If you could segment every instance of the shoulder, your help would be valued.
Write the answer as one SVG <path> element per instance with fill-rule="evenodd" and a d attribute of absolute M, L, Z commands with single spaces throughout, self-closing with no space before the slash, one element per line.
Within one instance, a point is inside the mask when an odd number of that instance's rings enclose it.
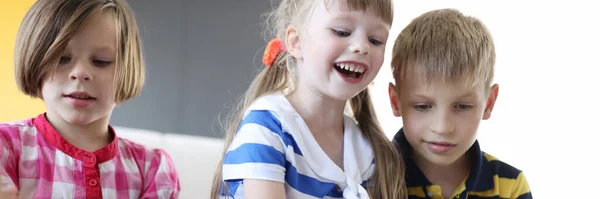
<path fill-rule="evenodd" d="M 494 180 L 496 184 L 496 188 L 502 190 L 511 190 L 510 192 L 506 191 L 501 191 L 501 193 L 510 193 L 510 198 L 531 198 L 530 188 L 527 180 L 523 171 L 507 163 L 502 161 L 495 157 L 487 153 L 483 152 L 485 158 L 487 159 L 489 167 L 494 175 Z"/>
<path fill-rule="evenodd" d="M 119 137 L 118 144 L 119 142 L 118 146 L 120 151 L 128 151 L 134 154 L 139 157 L 144 157 L 144 159 L 148 160 L 148 161 L 156 159 L 166 159 L 170 161 L 170 156 L 167 152 L 162 149 L 149 147 L 130 140 L 128 139 Z"/>
<path fill-rule="evenodd" d="M 153 170 L 160 169 L 167 171 L 175 171 L 174 165 L 170 155 L 164 150 L 159 148 L 154 148 L 143 145 L 124 138 L 119 137 L 118 143 L 118 147 L 119 153 L 123 157 L 131 160 L 137 163 L 139 167 L 143 168 L 144 173 L 147 173 Z"/>
<path fill-rule="evenodd" d="M 273 132 L 277 133 L 281 131 L 282 131 L 282 124 L 280 118 L 278 118 L 274 112 L 267 110 L 250 110 L 252 111 L 248 111 L 242 120 L 240 127 L 239 131 L 246 125 L 252 126 L 253 125 L 257 125 L 261 127 L 263 127 Z"/>
<path fill-rule="evenodd" d="M 292 127 L 296 126 L 295 123 L 299 116 L 282 93 L 276 92 L 259 98 L 247 109 L 237 131 L 234 142 L 256 142 L 269 145 L 296 145 L 294 136 L 300 136 L 295 134 L 298 130 Z"/>
<path fill-rule="evenodd" d="M 284 108 L 288 105 L 291 105 L 284 94 L 280 92 L 275 92 L 273 93 L 267 94 L 257 98 L 257 99 L 253 101 L 251 105 L 248 108 L 248 110 L 258 110 L 265 109 L 272 110 L 280 108 Z"/>
<path fill-rule="evenodd" d="M 287 147 L 292 147 L 297 153 L 301 153 L 299 149 L 296 140 L 289 130 L 285 126 L 283 121 L 276 112 L 269 110 L 250 110 L 242 120 L 231 144 L 228 150 L 230 152 L 236 151 L 238 152 L 245 151 L 243 156 L 247 156 L 249 152 L 256 153 L 267 154 L 266 151 L 272 151 L 272 155 L 284 154 Z M 233 157 L 235 156 L 227 156 L 227 159 Z M 233 155 L 234 153 L 229 154 Z"/>
<path fill-rule="evenodd" d="M 249 106 L 244 114 L 245 119 L 250 117 L 248 116 L 265 116 L 262 119 L 275 122 L 281 124 L 281 121 L 286 121 L 298 115 L 299 115 L 292 106 L 286 97 L 280 92 L 276 92 L 258 98 Z"/>
<path fill-rule="evenodd" d="M 516 179 L 522 172 L 521 170 L 507 163 L 502 161 L 495 157 L 487 153 L 483 152 L 484 157 L 486 158 L 489 165 L 494 175 L 498 175 L 499 178 L 512 179 Z"/>
<path fill-rule="evenodd" d="M 17 121 L 12 122 L 0 123 L 0 139 L 4 141 L 8 141 L 18 139 L 16 140 L 21 140 L 24 134 L 29 135 L 33 135 L 34 137 L 37 132 L 37 129 L 33 123 L 33 119 L 29 119 L 25 120 Z"/>
<path fill-rule="evenodd" d="M 148 147 L 123 138 L 119 138 L 119 153 L 126 157 L 121 158 L 129 159 L 129 162 L 135 162 L 140 169 L 144 189 L 142 196 L 140 198 L 152 197 L 153 198 L 173 198 L 178 196 L 180 189 L 180 185 L 178 173 L 174 164 L 169 154 L 165 151 L 161 149 Z"/>
<path fill-rule="evenodd" d="M 4 123 L 0 123 L 0 179 L 4 175 L 8 175 L 15 180 L 19 167 L 19 160 L 35 160 L 38 153 L 35 146 L 37 145 L 36 138 L 36 129 L 32 122 L 32 119 L 20 121 Z"/>

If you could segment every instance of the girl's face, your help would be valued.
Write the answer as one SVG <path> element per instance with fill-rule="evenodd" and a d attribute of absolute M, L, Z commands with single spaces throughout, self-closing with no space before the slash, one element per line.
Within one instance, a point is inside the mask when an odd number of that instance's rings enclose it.
<path fill-rule="evenodd" d="M 116 28 L 115 21 L 110 13 L 103 13 L 91 19 L 88 24 L 80 29 L 69 42 L 61 56 L 60 61 L 55 71 L 50 71 L 44 81 L 42 88 L 42 96 L 46 106 L 48 116 L 74 125 L 85 125 L 103 119 L 108 119 L 116 105 L 115 96 L 115 87 L 114 83 L 117 49 Z"/>
<path fill-rule="evenodd" d="M 324 96 L 339 100 L 348 100 L 366 88 L 375 78 L 383 63 L 385 46 L 389 33 L 390 25 L 383 20 L 371 9 L 354 11 L 347 8 L 342 1 L 331 1 L 326 6 L 323 0 L 319 2 L 309 13 L 308 18 L 305 22 L 304 30 L 298 32 L 299 38 L 299 53 L 292 55 L 296 58 L 298 65 L 297 69 L 298 89 L 307 89 Z"/>

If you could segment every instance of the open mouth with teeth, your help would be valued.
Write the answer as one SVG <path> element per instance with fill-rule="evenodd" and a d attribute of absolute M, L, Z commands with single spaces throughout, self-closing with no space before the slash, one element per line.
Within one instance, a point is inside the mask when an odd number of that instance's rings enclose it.
<path fill-rule="evenodd" d="M 358 64 L 348 63 L 336 63 L 332 65 L 334 66 L 334 68 L 343 76 L 351 80 L 356 80 L 361 78 L 365 71 L 364 67 Z"/>

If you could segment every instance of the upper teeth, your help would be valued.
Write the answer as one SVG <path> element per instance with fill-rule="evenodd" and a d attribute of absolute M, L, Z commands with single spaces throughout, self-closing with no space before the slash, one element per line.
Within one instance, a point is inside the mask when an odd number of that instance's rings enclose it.
<path fill-rule="evenodd" d="M 364 72 L 365 68 L 363 66 L 355 64 L 349 63 L 338 63 L 337 66 L 341 68 L 349 71 L 361 73 Z"/>

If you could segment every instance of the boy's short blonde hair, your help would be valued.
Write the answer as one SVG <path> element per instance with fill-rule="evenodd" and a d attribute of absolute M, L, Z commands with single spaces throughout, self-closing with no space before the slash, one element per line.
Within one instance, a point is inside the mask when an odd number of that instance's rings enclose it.
<path fill-rule="evenodd" d="M 395 41 L 392 57 L 392 65 L 393 75 L 397 84 L 408 76 L 417 75 L 429 82 L 436 81 L 443 83 L 456 83 L 466 87 L 475 86 L 484 83 L 488 88 L 491 84 L 494 77 L 495 51 L 492 37 L 482 22 L 478 19 L 464 15 L 456 9 L 441 9 L 428 12 L 412 20 L 410 24 L 403 29 Z"/>
<path fill-rule="evenodd" d="M 131 99 L 140 93 L 145 79 L 143 59 L 141 49 L 141 43 L 136 22 L 133 13 L 124 0 L 38 0 L 31 7 L 24 18 L 18 32 L 15 47 L 15 75 L 19 89 L 24 93 L 33 97 L 42 98 L 41 89 L 45 80 L 49 74 L 53 72 L 63 52 L 71 38 L 94 17 L 104 12 L 111 13 L 115 21 L 117 40 L 117 58 L 114 84 L 116 88 L 115 99 L 117 103 Z"/>

